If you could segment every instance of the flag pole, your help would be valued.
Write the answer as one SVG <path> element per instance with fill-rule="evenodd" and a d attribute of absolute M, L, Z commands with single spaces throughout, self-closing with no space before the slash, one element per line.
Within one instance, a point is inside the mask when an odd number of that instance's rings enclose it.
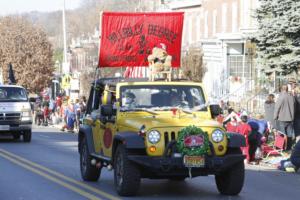
<path fill-rule="evenodd" d="M 98 64 L 96 68 L 94 80 L 94 84 L 93 88 L 94 86 L 93 95 L 93 101 L 92 105 L 94 106 L 95 100 L 96 87 L 98 76 L 100 79 L 101 75 L 100 70 L 99 64 L 100 66 L 100 59 L 98 59 Z M 98 56 L 100 56 L 100 50 L 101 40 L 102 24 L 102 19 L 103 11 L 101 11 L 100 13 L 99 20 L 100 18 L 99 27 L 99 37 L 98 52 Z"/>

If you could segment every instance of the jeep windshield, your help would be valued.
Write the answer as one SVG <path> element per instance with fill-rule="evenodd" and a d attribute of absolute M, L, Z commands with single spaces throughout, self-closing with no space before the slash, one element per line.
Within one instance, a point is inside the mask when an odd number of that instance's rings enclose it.
<path fill-rule="evenodd" d="M 202 88 L 198 86 L 176 85 L 138 85 L 132 86 L 125 86 L 121 87 L 121 111 L 144 111 L 148 112 L 170 110 L 174 108 L 180 108 L 187 112 L 198 111 L 207 111 L 205 99 Z"/>
<path fill-rule="evenodd" d="M 17 87 L 0 87 L 0 102 L 24 102 L 28 101 L 27 93 L 25 89 Z"/>

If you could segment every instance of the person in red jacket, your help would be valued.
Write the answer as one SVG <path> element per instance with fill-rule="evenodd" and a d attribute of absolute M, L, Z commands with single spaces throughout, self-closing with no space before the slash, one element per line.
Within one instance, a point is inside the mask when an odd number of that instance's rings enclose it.
<path fill-rule="evenodd" d="M 241 120 L 237 113 L 232 109 L 230 109 L 232 108 L 228 109 L 228 113 L 229 113 L 225 118 L 223 122 L 223 126 L 226 128 L 227 132 L 235 132 L 235 133 L 237 132 L 236 129 L 238 125 Z"/>
<path fill-rule="evenodd" d="M 250 125 L 246 122 L 248 121 L 248 117 L 245 115 L 243 115 L 239 118 L 241 118 L 241 122 L 239 124 L 236 129 L 236 133 L 237 132 L 245 137 L 246 143 L 246 147 L 241 147 L 241 149 L 243 153 L 246 157 L 246 158 L 245 162 L 249 163 L 251 160 L 251 155 L 249 153 L 249 144 L 248 137 L 251 132 L 252 131 Z"/>

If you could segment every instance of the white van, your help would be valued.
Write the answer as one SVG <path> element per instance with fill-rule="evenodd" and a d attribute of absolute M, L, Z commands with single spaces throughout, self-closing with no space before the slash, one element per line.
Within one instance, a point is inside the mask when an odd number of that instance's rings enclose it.
<path fill-rule="evenodd" d="M 14 139 L 19 139 L 22 134 L 24 142 L 31 142 L 32 126 L 32 120 L 31 107 L 28 98 L 26 89 L 20 86 L 12 85 L 0 85 L 0 135 L 9 133 L 13 135 Z"/>

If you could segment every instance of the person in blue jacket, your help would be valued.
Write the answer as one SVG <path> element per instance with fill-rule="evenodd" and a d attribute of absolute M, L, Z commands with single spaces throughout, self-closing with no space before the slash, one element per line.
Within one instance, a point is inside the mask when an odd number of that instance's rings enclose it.
<path fill-rule="evenodd" d="M 295 167 L 295 171 L 297 171 L 300 167 L 300 140 L 298 140 L 298 141 L 294 147 L 294 148 L 290 157 L 291 164 L 292 163 Z"/>
<path fill-rule="evenodd" d="M 268 128 L 268 124 L 266 120 L 261 119 L 261 116 L 258 116 L 258 119 L 252 118 L 251 117 L 248 121 L 248 123 L 251 127 L 253 129 L 257 130 L 258 134 L 259 132 L 257 139 L 258 145 L 260 148 L 261 144 L 261 138 L 266 135 L 267 130 Z"/>

